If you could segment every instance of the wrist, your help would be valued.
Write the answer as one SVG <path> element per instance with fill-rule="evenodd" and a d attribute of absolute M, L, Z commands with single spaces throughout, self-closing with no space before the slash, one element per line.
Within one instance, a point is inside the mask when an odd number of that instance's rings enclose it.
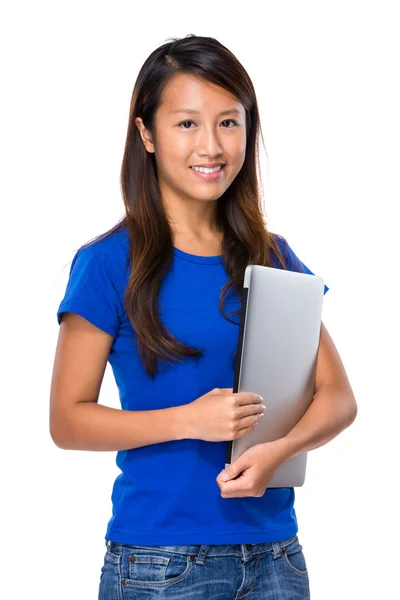
<path fill-rule="evenodd" d="M 294 454 L 294 450 L 292 445 L 290 441 L 285 437 L 279 438 L 272 443 L 274 446 L 277 456 L 278 461 L 282 464 L 292 457 Z"/>
<path fill-rule="evenodd" d="M 174 425 L 174 440 L 192 439 L 194 436 L 192 424 L 191 420 L 191 416 L 190 403 L 183 405 L 169 408 L 174 412 L 172 420 Z"/>

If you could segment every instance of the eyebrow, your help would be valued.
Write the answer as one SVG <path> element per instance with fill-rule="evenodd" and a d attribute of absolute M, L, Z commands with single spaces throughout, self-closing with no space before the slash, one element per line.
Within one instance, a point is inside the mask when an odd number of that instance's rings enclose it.
<path fill-rule="evenodd" d="M 170 112 L 170 114 L 180 113 L 195 114 L 199 114 L 199 111 L 192 109 L 188 109 L 182 108 Z M 240 111 L 234 108 L 233 109 L 229 109 L 221 112 L 218 116 L 221 116 L 234 113 L 240 114 Z"/>

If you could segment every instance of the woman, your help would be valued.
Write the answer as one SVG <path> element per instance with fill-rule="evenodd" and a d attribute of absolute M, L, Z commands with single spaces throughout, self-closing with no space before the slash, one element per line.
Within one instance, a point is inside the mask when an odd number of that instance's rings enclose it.
<path fill-rule="evenodd" d="M 50 425 L 53 441 L 61 448 L 117 451 L 117 464 L 121 471 L 112 488 L 112 514 L 105 533 L 106 550 L 100 578 L 99 599 L 174 598 L 263 598 L 307 599 L 310 593 L 307 566 L 298 537 L 293 488 L 269 488 L 268 483 L 277 467 L 290 457 L 326 443 L 355 420 L 356 403 L 341 360 L 323 324 L 321 330 L 314 402 L 298 426 L 283 439 L 254 446 L 222 472 L 228 440 L 238 439 L 253 429 L 265 410 L 260 397 L 250 392 L 232 393 L 244 268 L 250 263 L 312 273 L 295 254 L 284 237 L 269 232 L 264 221 L 259 193 L 258 152 L 261 131 L 255 91 L 245 70 L 230 51 L 213 38 L 190 35 L 159 46 L 142 65 L 133 91 L 121 177 L 125 216 L 113 229 L 78 250 L 72 261 L 68 284 L 57 314 L 60 329 L 52 382 Z M 120 394 L 121 410 L 97 404 L 106 362 L 110 362 Z"/>

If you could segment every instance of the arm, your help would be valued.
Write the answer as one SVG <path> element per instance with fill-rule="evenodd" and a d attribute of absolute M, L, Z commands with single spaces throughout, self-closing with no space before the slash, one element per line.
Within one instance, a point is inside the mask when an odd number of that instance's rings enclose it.
<path fill-rule="evenodd" d="M 185 427 L 185 406 L 172 407 L 164 409 L 139 411 L 122 410 L 101 405 L 97 402 L 110 348 L 114 337 L 98 328 L 82 317 L 72 312 L 64 313 L 60 329 L 54 364 L 50 396 L 50 435 L 57 446 L 64 449 L 89 450 L 94 451 L 123 450 L 171 440 L 183 439 Z"/>
<path fill-rule="evenodd" d="M 181 421 L 182 413 L 180 406 L 157 410 L 135 411 L 116 409 L 99 404 L 95 401 L 83 401 L 77 403 L 68 415 L 59 431 L 55 430 L 51 432 L 52 439 L 57 446 L 64 449 L 99 451 L 110 451 L 130 449 L 171 440 L 184 439 L 179 434 L 184 425 Z"/>
<path fill-rule="evenodd" d="M 322 446 L 331 440 L 353 423 L 357 414 L 357 404 L 340 356 L 324 324 L 321 321 L 321 330 L 317 361 L 315 384 L 316 391 L 312 403 L 302 418 L 287 435 L 275 442 L 280 447 L 283 462 L 289 458 Z"/>
<path fill-rule="evenodd" d="M 315 380 L 316 392 L 309 408 L 300 420 L 286 436 L 271 442 L 255 445 L 247 450 L 225 469 L 220 472 L 216 480 L 221 490 L 221 496 L 225 498 L 249 496 L 259 497 L 263 495 L 275 471 L 287 460 L 297 455 L 324 445 L 336 436 L 353 422 L 357 413 L 357 405 L 349 382 L 341 360 L 333 342 L 322 322 Z"/>

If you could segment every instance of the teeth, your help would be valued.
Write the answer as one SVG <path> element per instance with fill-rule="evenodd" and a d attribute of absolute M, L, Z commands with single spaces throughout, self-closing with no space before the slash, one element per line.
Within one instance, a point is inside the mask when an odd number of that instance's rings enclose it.
<path fill-rule="evenodd" d="M 213 168 L 197 167 L 191 167 L 195 170 L 204 173 L 211 173 L 220 170 L 223 165 L 220 165 Z"/>

